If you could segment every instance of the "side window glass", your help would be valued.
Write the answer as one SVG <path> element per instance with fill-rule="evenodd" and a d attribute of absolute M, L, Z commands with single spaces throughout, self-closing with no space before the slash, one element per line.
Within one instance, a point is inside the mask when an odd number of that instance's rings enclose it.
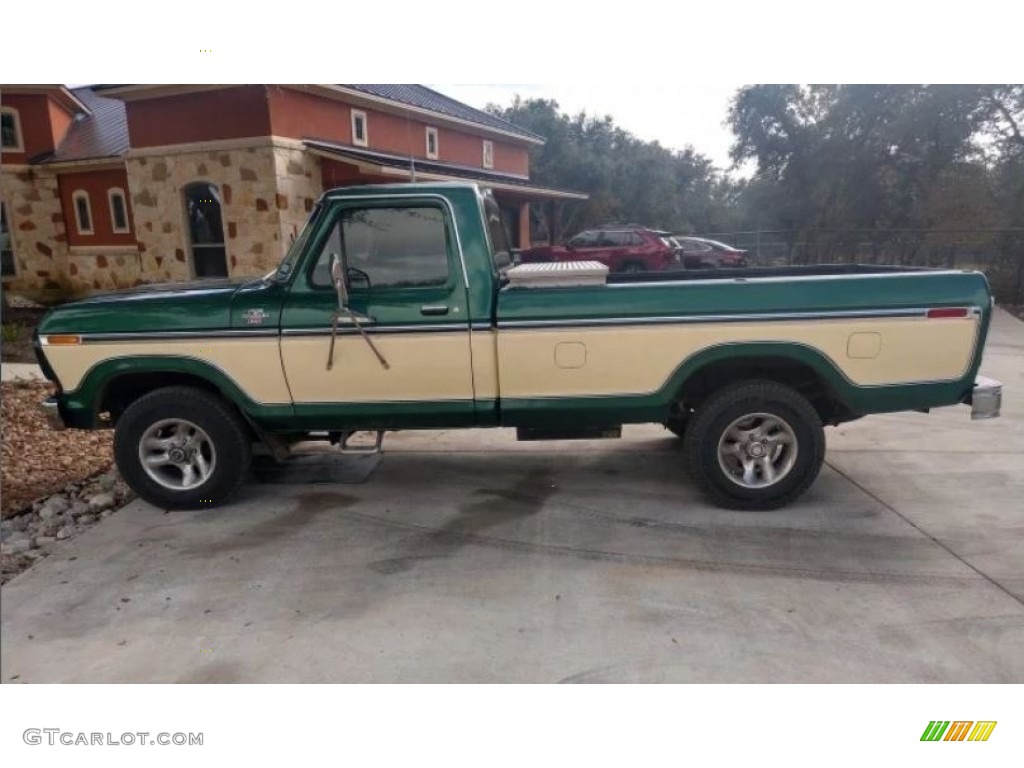
<path fill-rule="evenodd" d="M 444 215 L 440 208 L 424 207 L 367 208 L 345 210 L 339 218 L 321 252 L 311 276 L 315 286 L 330 286 L 330 254 L 345 255 L 350 285 L 354 292 L 392 288 L 429 287 L 447 284 L 449 276 L 449 260 Z"/>

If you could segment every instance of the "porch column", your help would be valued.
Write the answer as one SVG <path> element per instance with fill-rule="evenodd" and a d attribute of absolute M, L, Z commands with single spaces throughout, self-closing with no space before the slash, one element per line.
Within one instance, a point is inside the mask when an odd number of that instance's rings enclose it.
<path fill-rule="evenodd" d="M 527 249 L 531 247 L 530 220 L 530 208 L 529 203 L 522 203 L 519 211 L 518 234 L 518 247 L 522 249 Z"/>

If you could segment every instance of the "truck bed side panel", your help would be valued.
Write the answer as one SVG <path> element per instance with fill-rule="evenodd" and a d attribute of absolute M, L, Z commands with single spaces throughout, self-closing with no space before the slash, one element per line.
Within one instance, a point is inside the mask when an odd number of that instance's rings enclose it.
<path fill-rule="evenodd" d="M 835 276 L 796 280 L 702 281 L 580 288 L 503 290 L 499 296 L 499 352 L 503 419 L 508 423 L 534 423 L 548 412 L 586 421 L 616 421 L 615 414 L 623 413 L 622 421 L 661 421 L 686 378 L 708 362 L 732 357 L 785 358 L 808 365 L 819 373 L 854 414 L 955 403 L 968 391 L 978 365 L 991 305 L 984 277 L 976 274 L 919 272 L 872 276 Z M 928 318 L 929 308 L 965 308 L 963 317 Z"/>

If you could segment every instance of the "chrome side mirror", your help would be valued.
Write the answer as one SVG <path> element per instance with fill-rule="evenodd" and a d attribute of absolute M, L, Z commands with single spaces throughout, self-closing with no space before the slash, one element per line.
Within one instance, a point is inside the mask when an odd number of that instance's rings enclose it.
<path fill-rule="evenodd" d="M 331 254 L 330 261 L 330 266 L 331 276 L 338 299 L 338 306 L 339 310 L 344 311 L 348 309 L 349 299 L 347 281 L 341 258 L 336 254 Z"/>

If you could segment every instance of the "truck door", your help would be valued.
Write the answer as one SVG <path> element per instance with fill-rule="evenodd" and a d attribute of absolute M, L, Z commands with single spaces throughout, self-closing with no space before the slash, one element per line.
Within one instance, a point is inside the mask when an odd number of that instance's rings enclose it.
<path fill-rule="evenodd" d="M 472 422 L 474 410 L 466 279 L 450 210 L 441 199 L 408 197 L 381 200 L 353 198 L 334 202 L 310 244 L 312 254 L 295 277 L 282 314 L 281 356 L 299 425 L 311 429 L 449 425 Z M 342 314 L 337 329 L 331 370 L 327 367 L 337 296 L 330 278 L 331 255 L 336 254 L 347 264 L 350 307 L 385 362 L 381 361 L 351 319 Z"/>

